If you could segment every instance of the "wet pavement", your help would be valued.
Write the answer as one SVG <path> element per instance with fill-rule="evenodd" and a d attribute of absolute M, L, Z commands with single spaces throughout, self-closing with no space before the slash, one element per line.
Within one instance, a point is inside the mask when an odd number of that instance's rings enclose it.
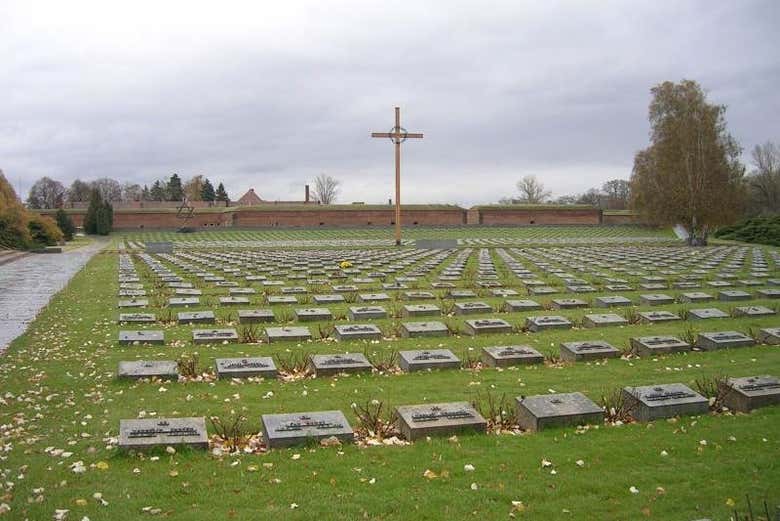
<path fill-rule="evenodd" d="M 23 333 L 41 310 L 45 307 L 53 296 L 65 287 L 70 280 L 88 261 L 96 253 L 106 245 L 107 241 L 98 241 L 78 249 L 57 254 L 34 254 L 4 265 L 0 266 L 0 354 L 4 351 L 8 344 Z"/>

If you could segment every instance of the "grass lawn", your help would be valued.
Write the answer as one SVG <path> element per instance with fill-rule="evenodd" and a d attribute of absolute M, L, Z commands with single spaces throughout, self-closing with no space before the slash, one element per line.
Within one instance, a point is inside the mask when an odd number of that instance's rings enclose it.
<path fill-rule="evenodd" d="M 696 379 L 718 376 L 780 375 L 780 347 L 766 346 L 575 364 L 549 363 L 533 367 L 334 377 L 292 381 L 140 382 L 117 381 L 115 374 L 118 360 L 173 359 L 196 351 L 204 368 L 220 357 L 258 355 L 282 358 L 293 353 L 367 352 L 375 356 L 402 349 L 444 346 L 462 357 L 474 357 L 483 345 L 529 344 L 547 355 L 557 354 L 560 341 L 603 339 L 624 349 L 630 337 L 733 329 L 744 332 L 780 325 L 780 318 L 737 318 L 534 333 L 334 343 L 320 339 L 303 343 L 244 344 L 192 346 L 191 327 L 163 321 L 146 328 L 165 330 L 166 346 L 117 346 L 117 331 L 138 327 L 117 325 L 117 254 L 97 254 L 0 359 L 0 460 L 2 497 L 8 519 L 52 520 L 56 510 L 68 510 L 67 520 L 195 519 L 356 519 L 399 520 L 484 519 L 661 520 L 728 519 L 735 507 L 746 512 L 746 494 L 756 504 L 765 499 L 780 504 L 780 407 L 762 408 L 750 414 L 714 414 L 644 424 L 604 425 L 587 429 L 563 428 L 522 435 L 459 435 L 457 439 L 435 438 L 405 446 L 323 448 L 315 446 L 232 456 L 185 450 L 127 455 L 114 447 L 120 419 L 160 416 L 246 416 L 248 428 L 258 431 L 260 414 L 341 409 L 355 426 L 351 404 L 378 399 L 390 407 L 427 401 L 484 401 L 487 392 L 512 404 L 515 396 L 580 391 L 595 400 L 621 386 L 679 382 L 693 386 Z M 148 311 L 165 320 L 171 312 L 162 303 L 171 292 L 153 285 L 145 264 L 135 261 L 143 282 L 157 293 Z M 342 231 L 229 232 L 226 241 L 245 233 L 257 240 L 282 237 L 334 237 Z M 556 314 L 578 320 L 591 309 L 486 314 L 520 325 L 527 315 Z M 506 286 L 522 287 L 492 250 L 493 259 Z M 213 309 L 223 325 L 235 321 L 235 310 L 211 305 L 193 309 Z M 164 238 L 167 234 L 124 234 L 119 239 L 149 241 Z M 226 289 L 200 284 L 206 304 Z M 498 308 L 502 300 L 480 290 L 479 300 Z M 742 303 L 714 302 L 686 307 L 716 307 L 726 310 Z M 491 238 L 519 232 L 515 228 L 480 232 Z M 333 323 L 307 323 L 316 337 Z M 462 317 L 442 317 L 455 331 L 462 326 Z M 398 320 L 370 320 L 389 332 Z M 348 305 L 325 305 L 340 317 Z M 638 303 L 639 291 L 619 293 Z M 775 306 L 772 300 L 753 300 L 752 305 Z M 681 304 L 651 308 L 681 311 Z M 477 255 L 472 253 L 466 269 L 474 269 Z M 380 233 L 374 230 L 356 230 L 355 235 Z M 290 313 L 276 306 L 277 317 Z M 625 308 L 597 311 L 624 313 Z"/>

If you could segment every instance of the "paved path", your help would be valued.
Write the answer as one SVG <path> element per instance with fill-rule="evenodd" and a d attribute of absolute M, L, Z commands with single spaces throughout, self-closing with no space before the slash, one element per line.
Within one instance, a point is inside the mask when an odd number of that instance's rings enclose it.
<path fill-rule="evenodd" d="M 4 265 L 0 266 L 0 355 L 9 343 L 24 332 L 37 315 L 48 303 L 53 296 L 65 287 L 70 280 L 87 262 L 91 257 L 106 245 L 107 241 L 96 241 L 86 246 L 59 254 L 34 254 Z"/>

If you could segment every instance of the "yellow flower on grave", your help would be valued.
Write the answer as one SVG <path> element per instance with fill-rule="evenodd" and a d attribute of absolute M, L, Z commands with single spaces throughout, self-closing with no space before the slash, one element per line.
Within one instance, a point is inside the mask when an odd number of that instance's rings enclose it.
<path fill-rule="evenodd" d="M 96 468 L 100 470 L 106 470 L 109 468 L 109 464 L 106 462 L 104 461 L 100 461 L 95 464 Z"/>
<path fill-rule="evenodd" d="M 346 260 L 345 260 L 341 262 L 340 263 L 339 265 L 341 269 L 347 269 L 352 267 L 353 265 L 350 261 Z"/>

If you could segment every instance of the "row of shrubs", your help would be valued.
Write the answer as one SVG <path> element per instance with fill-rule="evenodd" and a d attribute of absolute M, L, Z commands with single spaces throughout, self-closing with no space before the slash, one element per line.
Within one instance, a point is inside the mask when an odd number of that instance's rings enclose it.
<path fill-rule="evenodd" d="M 0 173 L 0 247 L 15 249 L 29 249 L 39 247 L 56 245 L 62 241 L 72 239 L 75 227 L 69 216 L 62 209 L 56 214 L 57 221 L 47 216 L 43 216 L 33 212 L 28 212 L 18 199 L 15 192 L 1 172 Z"/>
<path fill-rule="evenodd" d="M 751 243 L 755 243 L 780 246 L 780 215 L 768 217 L 756 217 L 745 220 L 730 226 L 720 227 L 714 234 L 715 237 L 728 240 L 736 240 Z"/>

